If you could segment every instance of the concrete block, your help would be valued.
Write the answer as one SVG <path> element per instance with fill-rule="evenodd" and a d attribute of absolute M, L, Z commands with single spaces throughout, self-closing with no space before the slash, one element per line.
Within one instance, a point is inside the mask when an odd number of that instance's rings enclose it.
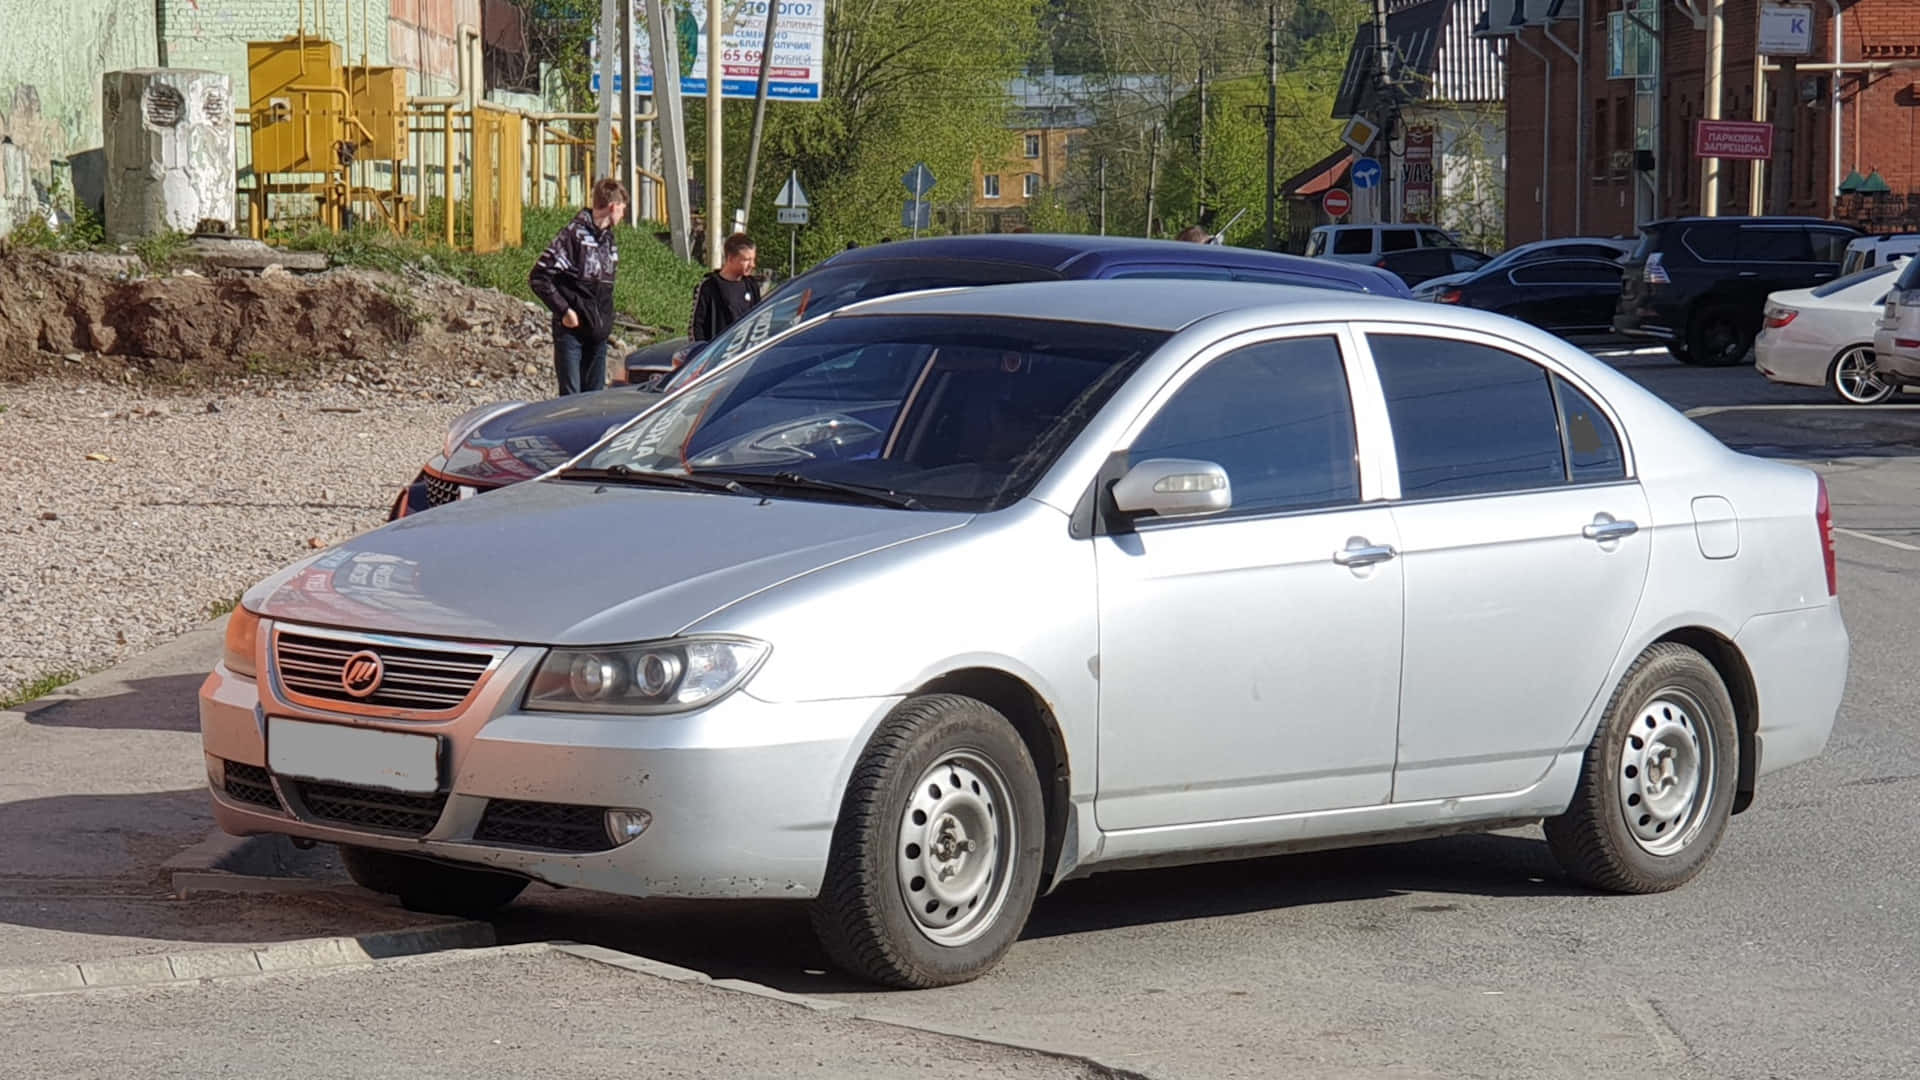
<path fill-rule="evenodd" d="M 168 957 L 164 955 L 149 955 L 117 958 L 99 961 L 83 961 L 78 965 L 85 987 L 122 986 L 171 981 L 174 977 Z"/>
<path fill-rule="evenodd" d="M 214 222 L 224 231 L 233 229 L 236 185 L 235 132 L 231 78 L 217 72 L 188 69 L 139 68 L 108 73 L 102 78 L 105 151 L 105 232 L 109 241 L 120 242 L 170 231 L 197 231 L 205 222 Z"/>
<path fill-rule="evenodd" d="M 370 957 L 350 938 L 328 938 L 287 942 L 266 946 L 256 950 L 255 954 L 260 972 L 269 972 L 335 966 L 366 961 Z"/>
<path fill-rule="evenodd" d="M 260 974 L 261 968 L 253 949 L 229 949 L 204 952 L 176 954 L 168 958 L 173 976 L 181 980 L 194 980 Z"/>
<path fill-rule="evenodd" d="M 78 964 L 65 964 L 39 967 L 0 969 L 0 995 L 83 989 L 86 984 Z"/>

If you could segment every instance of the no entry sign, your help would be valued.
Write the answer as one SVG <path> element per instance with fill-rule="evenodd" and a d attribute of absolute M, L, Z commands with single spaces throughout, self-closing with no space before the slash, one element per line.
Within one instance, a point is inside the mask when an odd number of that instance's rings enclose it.
<path fill-rule="evenodd" d="M 1323 195 L 1322 206 L 1326 214 L 1334 218 L 1344 217 L 1351 210 L 1351 198 L 1348 192 L 1343 189 L 1335 188 L 1329 190 Z"/>

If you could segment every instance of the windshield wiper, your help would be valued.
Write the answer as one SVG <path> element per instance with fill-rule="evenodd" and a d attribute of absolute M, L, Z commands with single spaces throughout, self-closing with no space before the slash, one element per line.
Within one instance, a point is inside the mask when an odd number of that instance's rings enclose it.
<path fill-rule="evenodd" d="M 607 480 L 619 483 L 673 487 L 685 490 L 718 491 L 736 495 L 754 495 L 744 485 L 735 479 L 643 470 L 621 463 L 604 469 L 586 468 L 569 469 L 559 474 L 559 479 L 580 479 Z"/>
<path fill-rule="evenodd" d="M 720 473 L 710 470 L 702 470 L 694 475 L 717 481 L 724 478 L 725 482 L 793 491 L 808 491 L 830 493 L 848 497 L 871 504 L 901 509 L 919 509 L 923 506 L 916 498 L 884 487 L 819 479 L 792 472 L 765 474 L 740 472 Z"/>

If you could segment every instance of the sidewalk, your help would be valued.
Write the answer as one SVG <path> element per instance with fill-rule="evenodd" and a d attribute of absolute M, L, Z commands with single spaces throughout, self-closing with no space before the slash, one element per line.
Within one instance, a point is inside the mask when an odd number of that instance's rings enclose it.
<path fill-rule="evenodd" d="M 174 894 L 165 863 L 205 840 L 213 829 L 200 747 L 195 692 L 221 648 L 224 621 L 191 632 L 165 646 L 0 716 L 0 970 L 394 930 L 450 923 L 347 892 L 279 896 L 197 892 L 183 898 Z"/>

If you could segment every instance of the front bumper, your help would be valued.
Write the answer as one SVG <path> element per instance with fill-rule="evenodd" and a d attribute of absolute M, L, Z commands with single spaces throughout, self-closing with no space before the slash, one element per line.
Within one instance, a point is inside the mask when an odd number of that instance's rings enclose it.
<path fill-rule="evenodd" d="M 422 512 L 433 507 L 493 490 L 493 487 L 476 484 L 469 480 L 447 477 L 430 468 L 424 468 L 417 476 L 400 490 L 390 508 L 388 521 Z"/>
<path fill-rule="evenodd" d="M 217 823 L 230 835 L 281 834 L 324 842 L 396 851 L 520 874 L 545 882 L 634 896 L 701 898 L 812 898 L 819 890 L 844 787 L 866 739 L 899 698 L 773 704 L 738 691 L 707 709 L 678 715 L 629 717 L 524 712 L 517 707 L 543 648 L 511 647 L 460 714 L 442 721 L 405 720 L 331 712 L 294 704 L 279 692 L 266 655 L 259 656 L 259 681 L 217 666 L 200 690 L 200 718 Z M 282 777 L 267 771 L 267 716 L 441 736 L 444 741 L 443 790 L 429 798 Z M 644 809 L 652 820 L 642 835 L 621 844 L 606 836 L 599 851 L 563 850 L 543 841 L 541 829 L 499 827 L 548 819 L 572 823 L 574 840 L 609 809 Z"/>

